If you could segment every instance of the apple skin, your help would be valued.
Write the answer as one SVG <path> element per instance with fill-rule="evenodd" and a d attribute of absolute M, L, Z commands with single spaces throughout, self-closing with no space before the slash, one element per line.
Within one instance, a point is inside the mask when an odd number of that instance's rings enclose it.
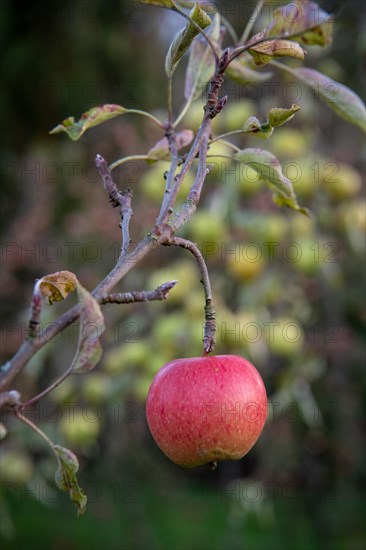
<path fill-rule="evenodd" d="M 238 460 L 248 453 L 259 437 L 265 423 L 267 411 L 267 400 L 266 391 L 261 377 L 253 365 L 242 357 L 231 355 L 218 355 L 173 360 L 162 367 L 153 380 L 147 398 L 146 411 L 147 421 L 152 435 L 160 449 L 177 465 L 188 468 L 228 459 Z"/>

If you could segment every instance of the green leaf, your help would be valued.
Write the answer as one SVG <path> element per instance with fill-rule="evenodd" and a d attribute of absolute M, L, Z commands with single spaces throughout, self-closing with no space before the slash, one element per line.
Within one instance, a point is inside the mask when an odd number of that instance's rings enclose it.
<path fill-rule="evenodd" d="M 294 103 L 290 109 L 278 108 L 273 108 L 269 111 L 268 116 L 268 122 L 272 127 L 276 127 L 281 126 L 292 119 L 296 113 L 300 110 L 299 106 Z"/>
<path fill-rule="evenodd" d="M 294 103 L 290 109 L 274 108 L 269 111 L 267 121 L 261 124 L 256 117 L 252 116 L 246 121 L 243 127 L 243 132 L 263 139 L 267 139 L 273 134 L 274 127 L 283 125 L 288 121 L 292 119 L 296 112 L 301 108 Z"/>
<path fill-rule="evenodd" d="M 251 115 L 245 123 L 243 127 L 243 132 L 245 133 L 254 135 L 259 138 L 266 140 L 271 136 L 273 132 L 273 128 L 267 123 L 261 124 L 257 118 Z"/>
<path fill-rule="evenodd" d="M 236 60 L 232 61 L 227 68 L 226 73 L 229 78 L 235 82 L 242 85 L 251 84 L 258 84 L 263 82 L 271 78 L 272 74 L 271 72 L 261 72 L 254 70 L 248 66 L 248 60 L 244 58 L 245 59 Z"/>
<path fill-rule="evenodd" d="M 75 374 L 83 374 L 93 369 L 100 359 L 102 354 L 102 348 L 99 341 L 99 337 L 105 331 L 104 318 L 98 303 L 92 295 L 78 283 L 77 290 L 81 309 L 80 316 L 80 323 L 78 347 L 73 361 L 72 372 Z"/>
<path fill-rule="evenodd" d="M 171 9 L 175 9 L 175 7 L 171 1 L 169 0 L 138 0 L 139 3 L 157 6 L 160 7 Z"/>
<path fill-rule="evenodd" d="M 304 45 L 312 45 L 327 46 L 332 43 L 333 20 L 331 16 L 320 8 L 315 2 L 304 0 L 301 1 L 297 0 L 285 6 L 281 6 L 274 11 L 274 18 L 265 31 L 265 37 L 280 36 L 287 34 L 291 34 L 298 33 L 298 36 L 291 38 Z M 307 31 L 305 29 L 312 29 Z"/>
<path fill-rule="evenodd" d="M 170 160 L 171 157 L 169 149 L 169 144 L 168 140 L 165 136 L 155 144 L 148 152 L 149 160 L 153 161 L 164 160 Z M 186 130 L 179 131 L 176 135 L 176 147 L 178 151 L 191 143 L 194 137 L 194 134 L 192 130 Z"/>
<path fill-rule="evenodd" d="M 365 105 L 359 96 L 347 87 L 331 79 L 325 75 L 313 69 L 306 68 L 293 69 L 292 74 L 296 75 L 303 83 L 311 87 L 315 92 L 316 97 L 320 97 L 341 117 L 351 123 L 366 131 L 366 110 Z"/>
<path fill-rule="evenodd" d="M 84 113 L 82 115 L 79 121 L 76 123 L 74 117 L 69 117 L 50 131 L 51 134 L 66 132 L 70 138 L 75 141 L 81 137 L 87 129 L 93 127 L 122 114 L 129 112 L 129 110 L 119 105 L 113 104 L 106 104 L 101 106 L 95 107 Z"/>
<path fill-rule="evenodd" d="M 203 37 L 198 36 L 191 45 L 189 59 L 186 72 L 184 96 L 186 100 L 192 99 L 195 100 L 201 95 L 203 89 L 211 79 L 214 73 L 215 67 L 215 62 L 212 50 Z M 214 44 L 217 44 L 220 34 L 220 18 L 219 14 L 215 14 L 212 23 L 206 32 Z"/>
<path fill-rule="evenodd" d="M 256 171 L 264 182 L 270 186 L 275 192 L 274 199 L 276 203 L 298 211 L 309 216 L 307 209 L 300 207 L 297 202 L 292 183 L 283 173 L 280 163 L 276 157 L 270 152 L 262 149 L 252 148 L 248 148 L 234 154 L 235 159 L 246 164 Z"/>
<path fill-rule="evenodd" d="M 189 21 L 185 28 L 179 31 L 173 40 L 168 51 L 165 62 L 165 68 L 167 76 L 170 77 L 173 73 L 180 59 L 186 52 L 194 39 L 199 33 L 198 29 Z M 190 13 L 191 19 L 202 29 L 204 29 L 211 24 L 211 19 L 201 7 L 197 3 Z"/>
<path fill-rule="evenodd" d="M 39 289 L 45 300 L 48 305 L 52 305 L 55 302 L 64 300 L 68 295 L 76 289 L 78 282 L 75 274 L 69 271 L 60 271 L 53 274 L 50 274 L 43 277 L 38 281 Z"/>
<path fill-rule="evenodd" d="M 86 495 L 80 487 L 77 480 L 76 473 L 78 471 L 79 465 L 77 458 L 73 452 L 66 448 L 58 445 L 54 445 L 53 448 L 58 460 L 59 466 L 55 474 L 55 481 L 58 487 L 63 491 L 69 491 L 71 501 L 75 503 L 78 509 L 78 517 L 84 513 L 86 509 L 87 499 Z"/>
<path fill-rule="evenodd" d="M 253 47 L 247 50 L 253 58 L 256 65 L 259 66 L 263 66 L 275 58 L 282 57 L 293 57 L 299 59 L 304 59 L 304 55 L 305 53 L 301 46 L 296 42 L 284 39 L 276 39 L 262 42 L 253 46 Z M 256 42 L 263 38 L 263 31 L 256 35 L 249 41 L 248 45 Z"/>

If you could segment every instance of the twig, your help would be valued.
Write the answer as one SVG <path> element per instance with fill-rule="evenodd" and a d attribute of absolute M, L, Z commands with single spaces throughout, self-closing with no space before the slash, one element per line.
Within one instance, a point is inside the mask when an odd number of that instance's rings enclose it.
<path fill-rule="evenodd" d="M 120 226 L 122 230 L 122 244 L 121 253 L 122 257 L 126 255 L 130 244 L 129 225 L 133 212 L 131 207 L 132 193 L 131 189 L 128 188 L 122 192 L 118 190 L 117 186 L 112 178 L 109 168 L 106 161 L 101 155 L 97 154 L 96 156 L 95 163 L 98 171 L 103 181 L 104 186 L 109 196 L 110 203 L 114 207 L 120 207 L 121 222 Z"/>
<path fill-rule="evenodd" d="M 212 292 L 207 267 L 204 259 L 201 253 L 195 244 L 192 242 L 183 238 L 177 237 L 172 237 L 162 244 L 166 246 L 177 246 L 182 247 L 190 251 L 194 256 L 197 262 L 201 275 L 201 282 L 204 288 L 205 298 L 205 308 L 204 306 L 205 318 L 204 335 L 203 339 L 204 347 L 204 353 L 207 354 L 211 352 L 215 348 L 216 336 L 216 318 L 213 303 Z"/>
<path fill-rule="evenodd" d="M 171 125 L 171 120 L 169 120 L 167 129 L 166 133 L 166 137 L 168 140 L 171 157 L 171 162 L 169 170 L 166 176 L 166 183 L 164 196 L 161 207 L 160 213 L 162 213 L 169 209 L 169 204 L 171 201 L 171 197 L 170 197 L 174 184 L 175 173 L 179 163 L 178 151 L 176 141 L 176 134 Z M 160 214 L 157 222 L 158 224 L 160 219 Z"/>
<path fill-rule="evenodd" d="M 149 155 L 145 154 L 146 155 L 132 155 L 125 157 L 122 158 L 115 161 L 109 165 L 109 170 L 111 171 L 121 165 L 127 162 L 130 162 L 140 160 L 148 160 L 150 159 Z"/>
<path fill-rule="evenodd" d="M 40 316 L 42 308 L 42 296 L 39 287 L 39 281 L 37 281 L 34 287 L 30 310 L 30 316 L 28 324 L 27 333 L 26 338 L 31 341 L 36 339 L 39 333 L 40 321 Z"/>
<path fill-rule="evenodd" d="M 134 291 L 123 293 L 114 293 L 100 298 L 99 303 L 102 304 L 126 304 L 140 302 L 145 302 L 157 300 L 164 300 L 168 298 L 170 290 L 175 286 L 178 281 L 174 279 L 173 281 L 167 282 L 161 285 L 152 291 Z"/>
<path fill-rule="evenodd" d="M 163 123 L 158 120 L 155 116 L 148 112 L 143 111 L 138 109 L 128 109 L 128 113 L 132 113 L 141 115 L 146 117 L 153 121 L 153 122 L 161 128 L 165 128 L 164 127 Z"/>
<path fill-rule="evenodd" d="M 129 230 L 130 221 L 133 215 L 133 212 L 131 207 L 132 193 L 131 189 L 128 188 L 121 193 L 121 204 L 120 206 L 121 218 L 122 240 L 121 256 L 123 257 L 127 255 L 129 246 L 131 242 Z"/>
<path fill-rule="evenodd" d="M 52 449 L 54 453 L 58 463 L 60 464 L 60 460 L 55 450 L 55 447 L 53 443 L 44 432 L 37 427 L 33 422 L 23 415 L 18 411 L 14 413 L 17 418 L 28 426 L 45 440 Z"/>
<path fill-rule="evenodd" d="M 109 196 L 110 203 L 113 207 L 117 207 L 121 205 L 122 201 L 122 196 L 111 176 L 110 170 L 106 161 L 101 155 L 97 154 L 95 160 L 96 167 L 103 181 L 104 186 Z"/>

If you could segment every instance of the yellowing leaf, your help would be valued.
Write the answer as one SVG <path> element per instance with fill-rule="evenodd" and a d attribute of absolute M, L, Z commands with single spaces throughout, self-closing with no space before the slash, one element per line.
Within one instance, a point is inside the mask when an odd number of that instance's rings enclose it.
<path fill-rule="evenodd" d="M 70 138 L 75 141 L 81 137 L 87 129 L 98 125 L 106 121 L 128 112 L 129 110 L 119 105 L 113 104 L 106 104 L 101 106 L 95 107 L 84 113 L 82 115 L 79 121 L 76 123 L 74 117 L 69 117 L 50 131 L 50 134 L 62 133 L 63 132 L 67 133 Z"/>
<path fill-rule="evenodd" d="M 199 30 L 189 21 L 185 28 L 179 31 L 173 40 L 168 51 L 165 62 L 165 67 L 168 77 L 172 75 L 179 61 L 186 51 L 187 51 L 195 37 L 199 34 Z M 211 19 L 201 7 L 197 3 L 190 13 L 191 19 L 202 29 L 204 29 L 211 24 Z"/>
<path fill-rule="evenodd" d="M 299 68 L 292 71 L 302 82 L 314 90 L 316 98 L 319 97 L 325 101 L 329 107 L 335 111 L 339 116 L 351 123 L 366 131 L 366 110 L 365 105 L 359 96 L 349 88 L 331 79 L 325 75 L 313 69 L 305 68 Z"/>
<path fill-rule="evenodd" d="M 47 275 L 43 277 L 38 281 L 39 289 L 45 300 L 48 305 L 52 305 L 55 302 L 64 300 L 70 293 L 74 291 L 77 285 L 77 278 L 72 272 L 66 271 L 60 271 L 53 274 Z"/>
<path fill-rule="evenodd" d="M 251 47 L 248 51 L 252 56 L 256 65 L 258 66 L 262 66 L 266 64 L 274 58 L 281 57 L 293 57 L 299 59 L 304 59 L 304 55 L 305 53 L 301 46 L 296 42 L 288 40 L 276 39 L 262 42 Z M 262 36 L 262 32 L 254 36 L 250 42 L 254 43 L 260 40 Z"/>
<path fill-rule="evenodd" d="M 298 211 L 308 216 L 308 211 L 298 205 L 292 182 L 284 175 L 279 160 L 270 152 L 262 149 L 252 148 L 248 148 L 234 154 L 235 159 L 246 164 L 256 171 L 264 182 L 268 184 L 275 192 L 275 199 L 277 203 Z"/>
<path fill-rule="evenodd" d="M 102 353 L 102 349 L 100 343 L 99 338 L 105 329 L 104 318 L 98 303 L 92 295 L 78 283 L 77 290 L 81 309 L 80 316 L 80 324 L 78 346 L 73 363 L 72 372 L 76 374 L 83 374 L 91 370 L 97 364 L 101 357 Z"/>
<path fill-rule="evenodd" d="M 243 127 L 243 133 L 246 133 L 262 139 L 267 139 L 273 134 L 274 127 L 283 125 L 288 121 L 292 119 L 296 112 L 301 108 L 294 103 L 290 109 L 274 108 L 269 111 L 267 121 L 261 124 L 256 117 L 252 116 L 246 121 Z"/>
<path fill-rule="evenodd" d="M 265 31 L 266 37 L 279 36 L 298 33 L 299 35 L 291 38 L 304 45 L 312 45 L 327 46 L 332 42 L 333 20 L 331 16 L 320 8 L 315 2 L 304 0 L 297 0 L 287 5 L 277 8 L 274 13 L 274 18 Z"/>
<path fill-rule="evenodd" d="M 55 481 L 58 487 L 63 491 L 69 491 L 71 501 L 75 503 L 78 509 L 78 517 L 86 512 L 87 497 L 79 485 L 77 480 L 76 473 L 78 471 L 79 465 L 77 458 L 73 452 L 66 448 L 58 445 L 54 445 L 53 448 L 58 460 L 59 466 L 55 474 Z"/>
<path fill-rule="evenodd" d="M 251 115 L 245 123 L 243 127 L 243 133 L 254 135 L 259 138 L 267 140 L 271 136 L 273 132 L 273 128 L 267 123 L 261 124 L 257 118 Z"/>

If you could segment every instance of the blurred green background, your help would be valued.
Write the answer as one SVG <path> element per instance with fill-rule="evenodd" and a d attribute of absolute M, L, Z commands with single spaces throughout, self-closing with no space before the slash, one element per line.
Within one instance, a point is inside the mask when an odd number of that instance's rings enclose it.
<path fill-rule="evenodd" d="M 293 179 L 300 203 L 312 209 L 312 219 L 274 206 L 271 194 L 251 172 L 223 158 L 212 157 L 214 168 L 207 181 L 199 211 L 180 233 L 198 243 L 207 260 L 217 305 L 218 335 L 217 352 L 243 355 L 254 363 L 264 379 L 269 399 L 268 422 L 255 448 L 242 461 L 222 463 L 215 472 L 203 467 L 188 471 L 175 466 L 158 450 L 147 429 L 144 408 L 148 386 L 158 369 L 172 358 L 201 354 L 203 295 L 196 266 L 188 251 L 162 248 L 134 269 L 117 288 L 121 291 L 151 289 L 170 279 L 180 280 L 167 302 L 105 307 L 107 330 L 103 337 L 104 357 L 91 375 L 69 379 L 29 414 L 55 442 L 71 447 L 80 460 L 79 481 L 89 495 L 88 513 L 78 520 L 67 495 L 57 491 L 53 482 L 55 462 L 41 439 L 11 418 L 5 418 L 10 433 L 1 445 L 1 537 L 3 548 L 98 549 L 299 549 L 319 548 L 358 550 L 365 546 L 365 508 L 362 497 L 365 479 L 363 426 L 364 412 L 365 306 L 364 299 L 365 199 L 361 176 L 364 165 L 364 137 L 306 90 L 275 72 L 271 81 L 249 89 L 227 82 L 228 105 L 214 124 L 215 134 L 239 128 L 251 114 L 263 121 L 269 108 L 300 104 L 301 111 L 266 143 L 252 138 L 235 140 L 238 145 L 267 148 L 279 157 L 288 176 Z M 177 15 L 128 2 L 94 0 L 50 3 L 36 0 L 29 4 L 3 0 L 1 7 L 2 131 L 2 269 L 1 286 L 2 360 L 10 358 L 22 341 L 34 279 L 65 268 L 75 272 L 83 285 L 91 290 L 114 265 L 120 246 L 117 212 L 112 212 L 92 162 L 98 152 L 110 162 L 125 155 L 144 153 L 162 136 L 150 122 L 129 114 L 94 129 L 74 144 L 64 135 L 49 136 L 48 131 L 67 116 L 78 115 L 97 104 L 114 103 L 152 111 L 164 120 L 165 94 L 164 55 L 176 30 L 184 25 Z M 320 1 L 322 8 L 336 13 L 335 39 L 328 51 L 310 47 L 306 63 L 362 94 L 361 74 L 366 42 L 361 33 L 366 14 L 362 1 Z M 134 212 L 131 230 L 134 243 L 153 225 L 163 192 L 165 164 L 128 163 L 114 172 L 120 188 L 132 187 Z M 35 395 L 68 366 L 77 342 L 77 324 L 41 351 L 15 382 L 24 399 Z M 227 1 L 216 3 L 240 35 L 255 3 Z M 180 127 L 196 129 L 204 102 L 196 101 Z M 44 311 L 43 324 L 52 323 L 74 298 Z M 183 62 L 177 71 L 174 105 L 177 112 L 182 105 Z M 274 3 L 265 3 L 263 26 Z"/>

